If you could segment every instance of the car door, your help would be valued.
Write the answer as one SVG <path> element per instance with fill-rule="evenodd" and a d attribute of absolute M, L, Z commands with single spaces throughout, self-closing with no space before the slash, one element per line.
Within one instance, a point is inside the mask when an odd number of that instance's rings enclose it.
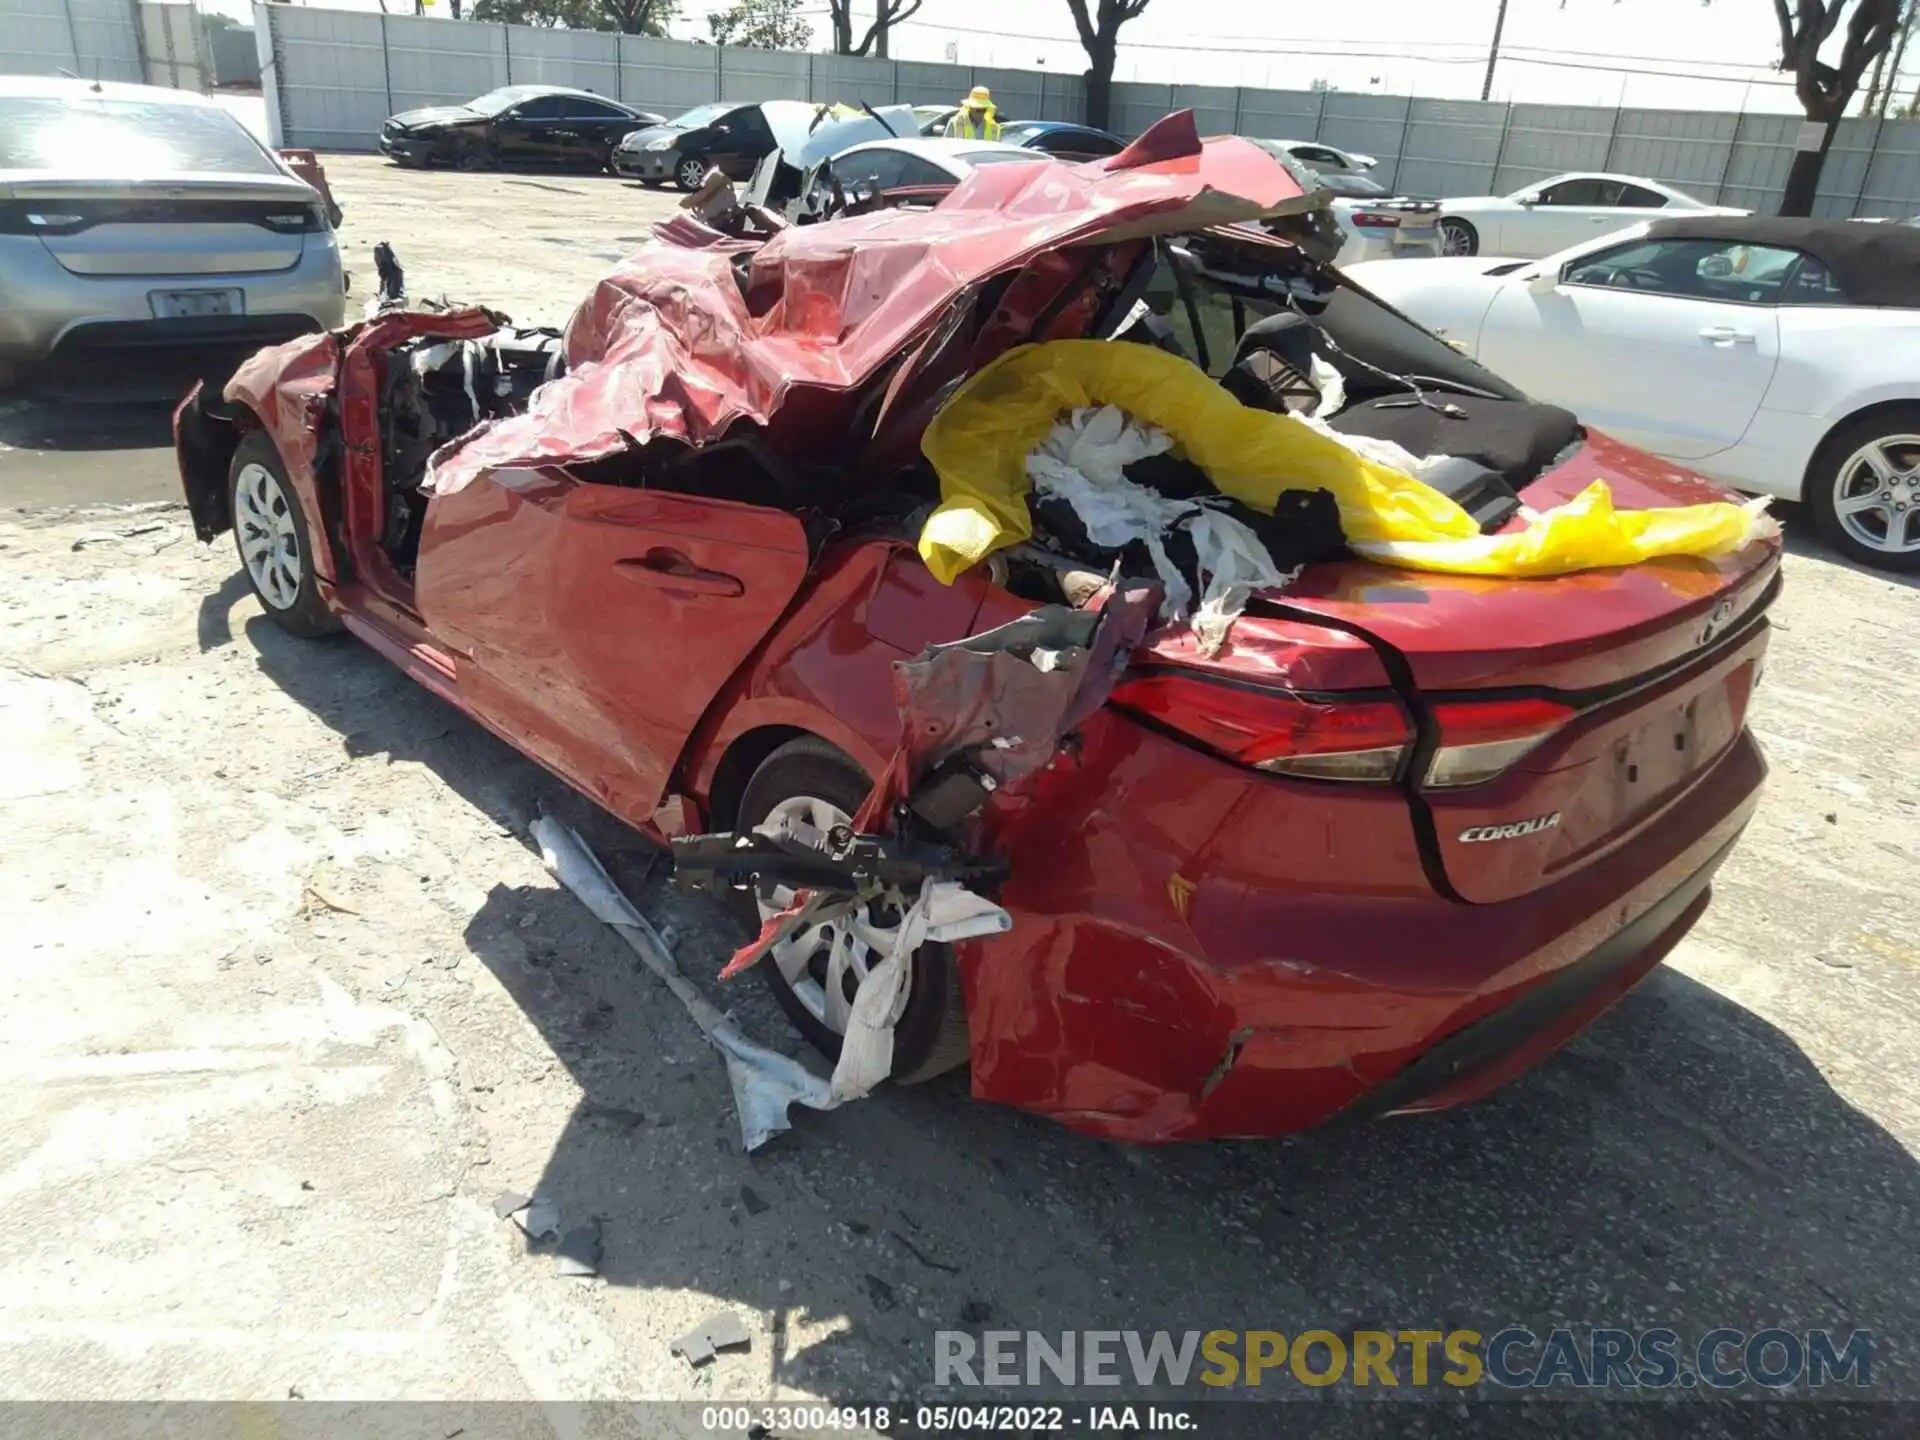
<path fill-rule="evenodd" d="M 600 168 L 607 164 L 621 136 L 638 126 L 627 113 L 605 103 L 582 97 L 568 97 L 566 111 L 556 135 L 562 141 L 567 162 L 587 168 Z"/>
<path fill-rule="evenodd" d="M 690 732 L 718 693 L 781 617 L 806 575 L 809 548 L 800 520 L 783 510 L 661 490 L 581 482 L 558 470 L 490 472 L 429 504 L 416 575 L 415 603 L 438 641 L 452 653 L 462 698 L 485 723 L 622 817 L 642 824 L 659 804 Z"/>
<path fill-rule="evenodd" d="M 1314 170 L 1330 173 L 1344 172 L 1351 168 L 1345 158 L 1335 151 L 1320 146 L 1299 145 L 1290 147 L 1290 154 L 1298 161 Z"/>
<path fill-rule="evenodd" d="M 885 146 L 860 149 L 837 157 L 831 163 L 832 176 L 838 182 L 843 198 L 852 200 L 856 187 L 868 188 L 876 192 L 884 192 L 898 188 L 902 183 L 909 157 L 902 152 Z"/>
<path fill-rule="evenodd" d="M 501 162 L 531 165 L 548 165 L 562 162 L 565 155 L 564 142 L 555 132 L 563 129 L 564 96 L 540 96 L 522 102 L 503 113 L 495 123 L 496 145 Z"/>
<path fill-rule="evenodd" d="M 1606 234 L 1605 225 L 1619 228 L 1632 221 L 1620 218 L 1616 203 L 1622 187 L 1619 183 L 1595 175 L 1567 179 L 1541 189 L 1518 215 L 1506 216 L 1507 253 L 1537 258 Z M 1512 243 L 1514 236 L 1523 239 L 1524 245 L 1517 248 Z"/>
<path fill-rule="evenodd" d="M 1747 431 L 1779 362 L 1777 304 L 1797 254 L 1774 247 L 1736 245 L 1715 241 L 1641 238 L 1586 255 L 1537 280 L 1511 278 L 1496 295 L 1482 323 L 1476 357 L 1536 397 L 1574 409 L 1586 423 L 1640 447 L 1673 459 L 1699 460 L 1737 444 Z"/>
<path fill-rule="evenodd" d="M 751 178 L 759 160 L 771 151 L 774 145 L 772 134 L 764 115 L 757 105 L 741 107 L 711 125 L 712 145 L 708 153 L 709 160 L 731 178 L 741 180 Z"/>

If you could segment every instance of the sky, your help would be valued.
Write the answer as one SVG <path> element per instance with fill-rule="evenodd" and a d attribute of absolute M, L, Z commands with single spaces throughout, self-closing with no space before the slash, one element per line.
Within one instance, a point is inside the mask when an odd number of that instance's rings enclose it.
<path fill-rule="evenodd" d="M 1143 16 L 1123 29 L 1117 79 L 1303 89 L 1320 80 L 1345 91 L 1468 99 L 1479 98 L 1499 0 L 1152 0 Z M 1791 87 L 1773 67 L 1779 40 L 1771 0 L 1510 0 L 1491 98 L 1532 102 L 1688 109 L 1798 111 Z M 926 0 L 917 16 L 893 32 L 893 57 L 1080 74 L 1085 65 L 1066 0 Z M 705 37 L 707 12 L 728 7 L 732 0 L 684 0 L 670 33 L 681 38 Z M 828 42 L 824 0 L 802 0 L 820 49 Z M 1920 45 L 1914 46 L 1900 93 L 1910 99 L 1920 72 Z M 203 0 L 203 6 L 248 15 L 246 0 Z M 337 8 L 377 9 L 381 0 L 315 0 Z M 386 0 L 396 13 L 413 11 L 412 0 Z M 871 15 L 873 0 L 856 0 L 856 15 Z M 430 0 L 429 13 L 446 13 L 446 0 Z"/>

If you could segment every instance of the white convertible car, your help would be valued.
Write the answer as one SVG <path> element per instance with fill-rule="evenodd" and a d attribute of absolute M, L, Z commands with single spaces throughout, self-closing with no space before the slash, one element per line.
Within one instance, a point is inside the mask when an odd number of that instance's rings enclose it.
<path fill-rule="evenodd" d="M 1498 255 L 1527 258 L 1543 257 L 1591 238 L 1650 219 L 1683 213 L 1741 215 L 1748 211 L 1712 206 L 1659 181 L 1616 174 L 1581 172 L 1558 175 L 1501 197 L 1491 196 L 1446 199 L 1441 202 L 1443 253 L 1450 256 Z"/>
<path fill-rule="evenodd" d="M 1367 263 L 1348 268 L 1351 279 L 1536 398 L 1572 408 L 1596 428 L 1740 489 L 1808 503 L 1833 544 L 1860 561 L 1884 569 L 1920 572 L 1920 229 L 1823 221 L 1705 216 L 1651 222 L 1538 260 L 1448 258 Z"/>

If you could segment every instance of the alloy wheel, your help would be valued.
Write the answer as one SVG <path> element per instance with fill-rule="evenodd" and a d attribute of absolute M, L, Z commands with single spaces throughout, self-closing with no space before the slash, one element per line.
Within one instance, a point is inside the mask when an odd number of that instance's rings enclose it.
<path fill-rule="evenodd" d="M 1920 550 L 1920 435 L 1896 434 L 1879 438 L 1859 448 L 1840 465 L 1833 482 L 1833 507 L 1836 520 L 1848 536 L 1869 549 L 1890 555 L 1908 555 Z"/>
<path fill-rule="evenodd" d="M 1462 223 L 1451 219 L 1443 219 L 1439 225 L 1442 243 L 1442 254 L 1446 256 L 1471 257 L 1477 252 L 1477 241 L 1472 231 Z"/>
<path fill-rule="evenodd" d="M 677 183 L 684 189 L 690 191 L 698 189 L 705 179 L 706 167 L 702 161 L 696 157 L 690 157 L 681 161 L 677 170 Z"/>
<path fill-rule="evenodd" d="M 897 913 L 878 920 L 870 907 L 801 929 L 772 948 L 770 956 L 795 997 L 805 1009 L 835 1034 L 846 1034 L 853 998 L 871 969 L 891 948 L 901 920 Z M 755 829 L 756 833 L 789 839 L 814 849 L 824 848 L 829 833 L 836 827 L 850 824 L 851 817 L 830 801 L 802 794 L 779 802 Z M 755 896 L 762 922 L 793 904 L 795 891 L 784 885 L 762 885 Z M 903 990 L 900 1004 L 904 1008 L 908 991 Z"/>
<path fill-rule="evenodd" d="M 235 485 L 235 523 L 239 531 L 239 547 L 250 576 L 261 597 L 276 610 L 290 610 L 297 601 L 303 577 L 303 564 L 289 500 L 272 471 L 260 463 L 249 463 L 242 468 Z"/>

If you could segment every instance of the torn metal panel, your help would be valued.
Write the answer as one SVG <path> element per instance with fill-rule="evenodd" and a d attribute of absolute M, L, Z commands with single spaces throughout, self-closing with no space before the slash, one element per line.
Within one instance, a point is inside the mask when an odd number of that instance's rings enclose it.
<path fill-rule="evenodd" d="M 663 436 L 699 445 L 722 436 L 738 421 L 772 425 L 798 394 L 812 397 L 794 424 L 823 443 L 844 433 L 853 397 L 973 284 L 1064 245 L 1095 245 L 1277 214 L 1316 204 L 1282 165 L 1260 148 L 1238 139 L 1197 140 L 1190 116 L 1172 116 L 1150 130 L 1155 158 L 1124 170 L 1058 165 L 982 166 L 931 212 L 887 211 L 783 231 L 754 254 L 742 285 L 730 247 L 654 245 L 630 257 L 598 284 L 568 325 L 567 374 L 541 390 L 525 414 L 478 432 L 435 458 L 427 489 L 450 494 L 490 469 L 587 462 Z"/>
<path fill-rule="evenodd" d="M 945 645 L 933 646 L 916 659 L 894 664 L 895 692 L 902 716 L 902 747 L 913 792 L 906 797 L 911 806 L 921 786 L 944 766 L 962 757 L 985 772 L 994 789 L 1019 782 L 1050 763 L 1063 736 L 1103 704 L 1151 624 L 1161 598 L 1157 588 L 1144 587 L 1111 594 L 1098 611 L 1045 605 L 1001 627 Z"/>

